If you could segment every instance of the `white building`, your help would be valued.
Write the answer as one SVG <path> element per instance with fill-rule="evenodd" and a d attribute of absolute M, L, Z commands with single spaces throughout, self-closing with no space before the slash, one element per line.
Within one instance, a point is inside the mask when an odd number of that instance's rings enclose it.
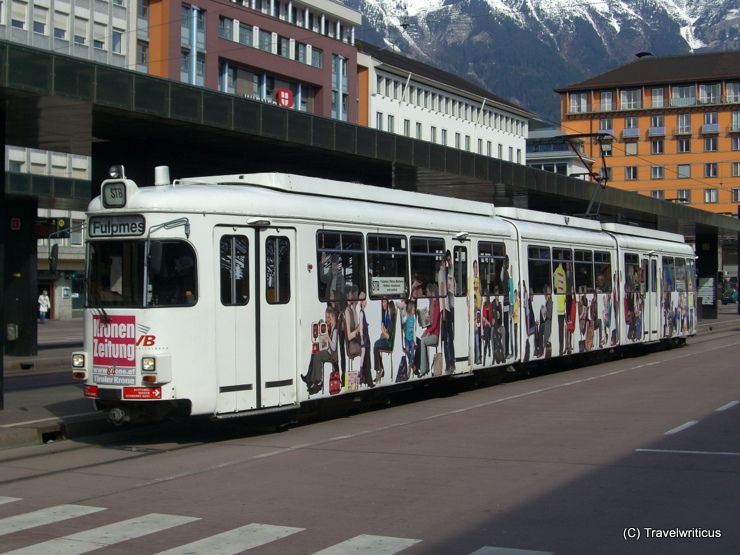
<path fill-rule="evenodd" d="M 358 122 L 373 128 L 524 165 L 529 118 L 534 114 L 500 97 L 455 75 L 384 49 L 358 42 L 359 111 Z"/>
<path fill-rule="evenodd" d="M 128 3 L 137 0 L 0 0 L 0 38 L 10 41 L 120 67 L 130 67 L 128 52 L 129 33 L 130 29 Z"/>

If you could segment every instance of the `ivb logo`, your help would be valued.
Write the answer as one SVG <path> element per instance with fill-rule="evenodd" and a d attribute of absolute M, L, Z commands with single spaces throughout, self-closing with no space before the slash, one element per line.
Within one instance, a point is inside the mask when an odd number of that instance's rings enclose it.
<path fill-rule="evenodd" d="M 136 347 L 151 347 L 155 345 L 156 341 L 156 335 L 141 335 L 138 339 L 136 343 Z"/>

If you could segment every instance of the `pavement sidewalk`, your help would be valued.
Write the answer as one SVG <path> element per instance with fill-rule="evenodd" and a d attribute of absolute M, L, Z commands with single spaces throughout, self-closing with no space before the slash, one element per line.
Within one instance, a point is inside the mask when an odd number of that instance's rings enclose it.
<path fill-rule="evenodd" d="M 29 375 L 36 373 L 55 371 L 62 369 L 69 370 L 71 353 L 82 348 L 83 323 L 81 318 L 70 320 L 48 320 L 43 324 L 38 323 L 38 351 L 36 356 L 4 356 L 4 376 Z"/>

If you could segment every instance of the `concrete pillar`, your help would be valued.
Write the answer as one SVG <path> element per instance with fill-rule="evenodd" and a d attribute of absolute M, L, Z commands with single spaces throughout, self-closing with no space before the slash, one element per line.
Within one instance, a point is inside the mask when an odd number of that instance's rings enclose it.
<path fill-rule="evenodd" d="M 708 319 L 716 319 L 718 298 L 720 291 L 721 284 L 718 279 L 719 262 L 718 257 L 718 233 L 716 229 L 697 225 L 696 232 L 696 253 L 698 257 L 696 265 L 698 292 L 698 310 L 699 318 Z"/>
<path fill-rule="evenodd" d="M 0 294 L 2 294 L 0 305 L 0 325 L 4 329 L 0 329 L 0 410 L 4 409 L 4 362 L 3 357 L 5 350 L 5 330 L 4 285 L 6 228 L 3 224 L 6 220 L 5 205 L 5 184 L 6 180 L 5 169 L 5 109 L 0 114 L 0 148 L 2 148 L 2 164 L 0 167 Z"/>

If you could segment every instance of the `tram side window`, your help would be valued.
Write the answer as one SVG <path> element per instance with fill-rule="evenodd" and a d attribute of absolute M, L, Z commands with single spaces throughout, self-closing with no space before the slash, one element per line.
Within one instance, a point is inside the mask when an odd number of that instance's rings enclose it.
<path fill-rule="evenodd" d="M 692 258 L 685 259 L 686 264 L 687 292 L 693 292 L 694 290 L 695 273 L 694 264 L 694 259 Z"/>
<path fill-rule="evenodd" d="M 240 235 L 222 236 L 220 243 L 220 296 L 222 304 L 228 306 L 242 306 L 247 304 L 249 299 L 249 287 L 248 238 Z"/>
<path fill-rule="evenodd" d="M 432 290 L 436 290 L 437 277 L 441 266 L 444 262 L 445 246 L 444 239 L 440 238 L 420 237 L 413 237 L 410 239 L 411 255 L 410 259 L 412 280 L 411 289 L 411 296 L 414 298 L 425 298 L 430 296 L 427 294 L 428 286 L 432 284 Z"/>
<path fill-rule="evenodd" d="M 266 265 L 265 272 L 266 286 L 266 299 L 269 304 L 281 304 L 288 303 L 291 297 L 290 282 L 290 245 L 288 237 L 270 236 L 265 239 L 265 253 Z"/>
<path fill-rule="evenodd" d="M 468 270 L 467 247 L 454 247 L 453 259 L 455 282 L 455 296 L 458 297 L 466 296 L 468 287 Z"/>
<path fill-rule="evenodd" d="M 625 283 L 625 293 L 632 293 L 639 290 L 640 279 L 639 277 L 640 273 L 639 258 L 638 254 L 624 253 Z"/>
<path fill-rule="evenodd" d="M 687 290 L 686 269 L 685 260 L 682 258 L 675 258 L 675 290 L 678 292 L 686 292 Z"/>
<path fill-rule="evenodd" d="M 596 292 L 603 293 L 610 293 L 612 290 L 612 276 L 611 253 L 604 251 L 594 251 L 594 266 L 596 286 Z"/>
<path fill-rule="evenodd" d="M 478 253 L 479 275 L 481 286 L 481 296 L 502 295 L 506 290 L 502 282 L 504 265 L 506 260 L 505 244 L 499 243 L 480 242 L 478 245 Z"/>
<path fill-rule="evenodd" d="M 551 293 L 552 289 L 551 254 L 549 247 L 531 246 L 528 249 L 528 271 L 530 283 L 530 294 L 543 294 L 547 292 Z"/>
<path fill-rule="evenodd" d="M 560 295 L 564 295 L 573 291 L 574 284 L 573 271 L 573 254 L 570 249 L 558 248 L 552 248 L 553 264 L 553 294 Z"/>
<path fill-rule="evenodd" d="M 575 277 L 576 291 L 580 294 L 594 292 L 593 259 L 593 251 L 575 250 Z"/>
<path fill-rule="evenodd" d="M 675 266 L 673 257 L 663 257 L 663 292 L 676 291 L 676 286 L 674 278 L 675 274 Z"/>
<path fill-rule="evenodd" d="M 367 239 L 368 265 L 368 280 L 370 284 L 370 297 L 374 299 L 408 298 L 408 262 L 407 241 L 406 237 L 397 235 L 368 234 Z"/>
<path fill-rule="evenodd" d="M 345 301 L 349 292 L 355 290 L 358 294 L 366 291 L 365 285 L 364 252 L 363 237 L 361 233 L 341 231 L 318 231 L 317 236 L 318 299 L 323 302 L 338 301 Z"/>

